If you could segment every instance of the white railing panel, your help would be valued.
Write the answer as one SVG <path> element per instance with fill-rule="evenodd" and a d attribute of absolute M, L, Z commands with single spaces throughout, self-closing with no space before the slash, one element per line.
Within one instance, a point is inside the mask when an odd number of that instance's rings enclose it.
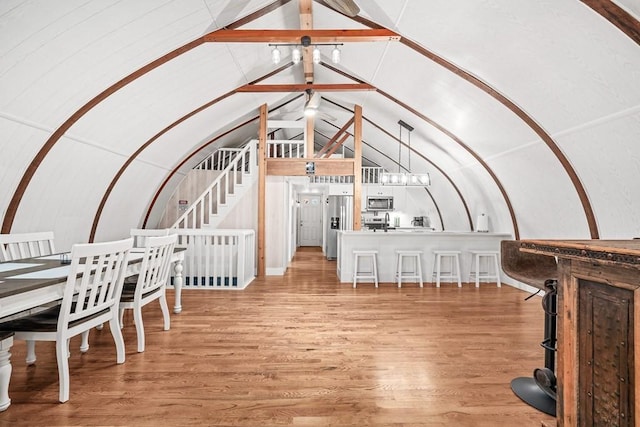
<path fill-rule="evenodd" d="M 305 142 L 301 140 L 267 140 L 267 158 L 304 158 Z"/>
<path fill-rule="evenodd" d="M 178 229 L 170 231 L 178 234 L 178 245 L 186 248 L 182 274 L 183 278 L 183 289 L 243 289 L 250 284 L 255 277 L 256 266 L 255 259 L 255 232 L 251 230 L 188 229 Z"/>
<path fill-rule="evenodd" d="M 384 171 L 384 169 L 380 167 L 362 167 L 362 184 L 380 184 L 380 176 Z"/>

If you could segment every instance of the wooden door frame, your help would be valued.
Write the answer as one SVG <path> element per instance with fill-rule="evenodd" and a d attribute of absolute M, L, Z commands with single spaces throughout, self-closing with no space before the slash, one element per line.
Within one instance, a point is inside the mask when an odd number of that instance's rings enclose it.
<path fill-rule="evenodd" d="M 257 247 L 258 251 L 257 260 L 257 277 L 266 277 L 265 247 L 266 241 L 266 175 L 287 176 L 307 176 L 307 162 L 313 162 L 315 167 L 315 175 L 323 176 L 342 175 L 353 175 L 353 212 L 361 212 L 362 178 L 362 106 L 354 105 L 354 159 L 324 159 L 314 158 L 313 150 L 306 150 L 306 159 L 270 159 L 266 158 L 268 107 L 266 103 L 260 107 L 260 116 L 258 144 L 258 214 Z M 353 231 L 361 230 L 361 220 L 360 215 L 353 215 Z"/>

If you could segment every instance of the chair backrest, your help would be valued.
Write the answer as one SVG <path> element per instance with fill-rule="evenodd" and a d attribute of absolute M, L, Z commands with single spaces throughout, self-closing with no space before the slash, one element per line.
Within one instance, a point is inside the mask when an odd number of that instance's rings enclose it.
<path fill-rule="evenodd" d="M 51 230 L 46 232 L 22 233 L 4 234 L 0 234 L 0 262 L 10 261 L 14 260 L 34 257 L 48 255 L 55 253 L 54 238 L 54 234 Z"/>
<path fill-rule="evenodd" d="M 169 235 L 169 229 L 131 229 L 130 236 L 134 238 L 134 247 L 139 248 L 145 247 L 148 238 L 151 237 L 165 236 Z"/>
<path fill-rule="evenodd" d="M 82 320 L 102 313 L 119 304 L 130 252 L 133 245 L 133 238 L 116 241 L 73 245 L 71 251 L 71 260 L 70 269 L 64 292 L 58 323 L 58 331 L 69 329 L 72 322 Z"/>
<path fill-rule="evenodd" d="M 171 263 L 171 259 L 177 240 L 177 234 L 158 237 L 149 237 L 145 246 L 145 252 L 142 261 L 135 292 L 134 298 L 138 300 L 144 295 L 165 285 L 168 279 Z"/>

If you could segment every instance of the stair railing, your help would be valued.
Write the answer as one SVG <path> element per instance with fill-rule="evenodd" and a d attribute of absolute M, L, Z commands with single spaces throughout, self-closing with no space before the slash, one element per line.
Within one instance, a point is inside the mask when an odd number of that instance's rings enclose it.
<path fill-rule="evenodd" d="M 236 185 L 241 185 L 246 177 L 252 175 L 257 167 L 256 141 L 252 140 L 240 151 L 239 151 L 207 189 L 200 195 L 174 223 L 170 228 L 179 229 L 189 229 L 200 228 L 204 225 L 209 223 L 210 216 L 217 214 L 220 207 L 226 203 L 229 195 L 234 194 Z"/>

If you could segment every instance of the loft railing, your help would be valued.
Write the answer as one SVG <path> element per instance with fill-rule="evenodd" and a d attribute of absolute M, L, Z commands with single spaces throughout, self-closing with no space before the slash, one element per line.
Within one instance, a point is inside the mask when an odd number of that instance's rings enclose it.
<path fill-rule="evenodd" d="M 305 143 L 301 140 L 267 140 L 267 145 L 266 156 L 269 158 L 305 158 Z"/>
<path fill-rule="evenodd" d="M 204 225 L 208 224 L 211 216 L 218 214 L 220 207 L 227 203 L 228 196 L 235 193 L 236 186 L 241 185 L 257 170 L 256 141 L 252 140 L 228 162 L 228 164 L 214 181 L 174 223 L 170 228 L 181 229 L 200 228 Z"/>
<path fill-rule="evenodd" d="M 381 167 L 362 167 L 362 184 L 380 184 L 380 176 L 385 170 Z"/>
<path fill-rule="evenodd" d="M 309 177 L 310 183 L 325 184 L 331 184 L 335 183 L 340 184 L 345 184 L 353 183 L 353 176 L 319 176 L 313 175 Z M 380 184 L 380 176 L 385 170 L 381 167 L 362 167 L 362 184 Z"/>

